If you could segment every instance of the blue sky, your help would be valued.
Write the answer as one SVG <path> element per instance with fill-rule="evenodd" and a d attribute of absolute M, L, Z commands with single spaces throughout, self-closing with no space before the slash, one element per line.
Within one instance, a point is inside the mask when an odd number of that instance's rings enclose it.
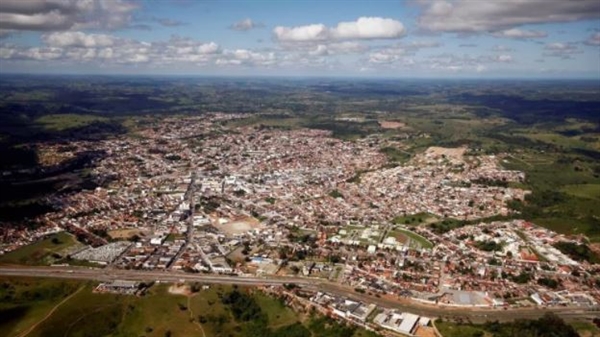
<path fill-rule="evenodd" d="M 5 0 L 0 3 L 0 73 L 139 74 L 325 76 L 355 76 L 413 78 L 430 77 L 453 78 L 469 77 L 582 78 L 600 79 L 600 1 L 594 0 L 514 0 L 492 1 L 456 0 L 370 1 L 307 1 L 273 0 L 254 1 L 198 0 L 129 1 L 123 0 Z"/>

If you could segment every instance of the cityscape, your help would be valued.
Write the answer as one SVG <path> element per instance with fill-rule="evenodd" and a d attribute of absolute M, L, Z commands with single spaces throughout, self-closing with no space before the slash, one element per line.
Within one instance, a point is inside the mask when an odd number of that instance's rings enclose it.
<path fill-rule="evenodd" d="M 1 0 L 0 5 L 0 337 L 600 337 L 600 0 L 354 0 L 350 1 L 180 0 Z"/>

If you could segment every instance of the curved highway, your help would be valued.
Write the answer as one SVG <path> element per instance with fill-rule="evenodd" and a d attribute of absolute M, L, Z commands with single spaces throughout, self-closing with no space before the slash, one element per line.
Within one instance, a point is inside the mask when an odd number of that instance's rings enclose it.
<path fill-rule="evenodd" d="M 376 304 L 383 307 L 392 308 L 428 317 L 462 318 L 476 323 L 491 320 L 507 321 L 522 318 L 535 319 L 550 311 L 554 312 L 561 317 L 568 320 L 600 317 L 600 306 L 583 308 L 565 307 L 541 308 L 535 307 L 515 309 L 513 308 L 505 309 L 449 307 L 422 304 L 411 300 L 386 297 L 377 297 L 366 294 L 357 293 L 352 288 L 318 279 L 295 277 L 256 277 L 204 274 L 195 274 L 179 272 L 129 270 L 110 270 L 66 267 L 54 267 L 0 266 L 0 276 L 16 276 L 61 278 L 104 281 L 119 279 L 145 281 L 175 282 L 184 281 L 193 281 L 216 284 L 258 285 L 281 285 L 285 283 L 293 283 L 310 290 L 317 290 Z"/>

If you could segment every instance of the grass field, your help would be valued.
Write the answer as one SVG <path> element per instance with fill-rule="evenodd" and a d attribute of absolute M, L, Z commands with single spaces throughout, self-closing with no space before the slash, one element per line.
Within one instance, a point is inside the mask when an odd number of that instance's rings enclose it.
<path fill-rule="evenodd" d="M 51 131 L 62 131 L 68 129 L 80 127 L 90 124 L 97 121 L 107 121 L 108 119 L 103 117 L 91 115 L 73 114 L 52 114 L 50 115 L 45 115 L 35 120 L 34 123 L 40 125 L 45 129 Z"/>
<path fill-rule="evenodd" d="M 591 161 L 583 161 L 580 157 L 530 151 L 524 151 L 507 159 L 502 165 L 508 168 L 524 171 L 527 177 L 525 187 L 534 192 L 534 196 L 540 196 L 540 193 L 549 192 L 556 195 L 556 200 L 546 202 L 539 197 L 535 212 L 529 212 L 528 219 L 537 224 L 561 233 L 569 234 L 573 233 L 586 235 L 593 241 L 600 241 L 600 224 L 597 219 L 600 218 L 600 210 L 597 206 L 600 199 L 600 178 L 593 173 L 595 163 Z"/>
<path fill-rule="evenodd" d="M 0 336 L 14 336 L 28 329 L 38 322 L 51 311 L 54 306 L 75 291 L 76 289 L 85 284 L 78 281 L 57 280 L 26 278 L 8 278 L 0 277 L 0 297 L 2 300 L 0 303 Z"/>
<path fill-rule="evenodd" d="M 581 337 L 596 337 L 600 336 L 600 329 L 593 324 L 594 323 L 588 322 L 579 321 L 577 322 L 573 322 L 569 324 L 574 327 Z"/>
<path fill-rule="evenodd" d="M 444 321 L 445 322 L 438 322 L 434 323 L 443 337 L 470 337 L 481 336 L 492 337 L 492 335 L 488 333 L 487 336 L 485 330 L 475 325 L 461 325 Z"/>
<path fill-rule="evenodd" d="M 39 265 L 50 264 L 59 259 L 52 256 L 54 253 L 58 254 L 74 246 L 79 244 L 75 238 L 72 235 L 65 232 L 58 232 L 60 233 L 53 234 L 44 239 L 23 247 L 4 255 L 0 256 L 0 263 L 5 264 L 16 264 Z"/>
<path fill-rule="evenodd" d="M 562 190 L 567 193 L 577 197 L 584 198 L 588 198 L 598 200 L 600 200 L 600 184 L 575 184 L 571 185 L 564 186 Z"/>
<path fill-rule="evenodd" d="M 429 223 L 434 222 L 438 219 L 434 215 L 427 213 L 418 213 L 416 214 L 409 215 L 403 216 L 399 216 L 395 217 L 392 221 L 396 224 L 407 224 L 412 225 L 412 224 L 416 225 Z"/>
<path fill-rule="evenodd" d="M 262 309 L 266 314 L 271 328 L 278 328 L 289 325 L 293 324 L 299 321 L 298 315 L 285 306 L 283 303 L 273 298 L 263 294 L 259 293 L 254 296 Z"/>
<path fill-rule="evenodd" d="M 414 246 L 414 243 L 416 243 L 422 248 L 431 248 L 433 247 L 433 243 L 432 243 L 424 237 L 414 232 L 398 228 L 394 229 L 393 231 L 389 233 L 393 235 L 395 234 L 399 234 L 405 236 L 411 240 L 412 240 L 411 246 Z"/>
<path fill-rule="evenodd" d="M 30 330 L 27 337 L 56 337 L 95 336 L 128 337 L 135 336 L 158 337 L 218 336 L 247 337 L 251 335 L 250 328 L 255 322 L 238 321 L 233 314 L 233 308 L 223 303 L 220 298 L 234 290 L 234 286 L 224 285 L 212 285 L 207 289 L 202 289 L 191 295 L 169 293 L 170 284 L 157 284 L 150 288 L 147 294 L 141 297 L 124 295 L 92 293 L 96 283 L 90 282 L 44 279 L 0 277 L 0 297 L 3 301 L 0 305 L 0 336 L 16 337 Z M 327 332 L 328 337 L 365 337 L 376 336 L 361 329 L 346 330 L 341 326 L 328 323 L 328 319 L 298 314 L 287 307 L 278 299 L 268 296 L 254 288 L 238 287 L 239 291 L 249 295 L 257 304 L 266 319 L 267 327 L 275 336 L 282 336 L 285 331 L 301 324 L 305 332 L 302 336 L 321 336 L 319 331 L 312 331 L 318 326 L 336 327 Z M 315 320 L 322 323 L 314 326 Z M 342 334 L 350 330 L 351 334 Z"/>

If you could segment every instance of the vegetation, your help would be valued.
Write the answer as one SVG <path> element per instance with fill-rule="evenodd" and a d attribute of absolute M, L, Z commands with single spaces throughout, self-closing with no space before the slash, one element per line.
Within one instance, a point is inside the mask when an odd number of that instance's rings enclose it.
<path fill-rule="evenodd" d="M 330 192 L 329 191 L 329 196 L 331 196 L 333 198 L 343 198 L 343 195 L 336 189 L 335 189 Z"/>
<path fill-rule="evenodd" d="M 590 249 L 588 245 L 584 244 L 579 244 L 571 242 L 560 241 L 554 244 L 554 248 L 555 247 L 568 256 L 577 261 L 586 261 L 592 263 L 600 263 L 600 258 Z"/>
<path fill-rule="evenodd" d="M 573 327 L 567 324 L 559 317 L 552 313 L 546 313 L 544 316 L 536 320 L 530 320 L 518 319 L 513 322 L 500 323 L 496 321 L 479 325 L 469 324 L 457 324 L 444 321 L 440 322 L 436 322 L 436 326 L 440 332 L 444 337 L 481 337 L 485 336 L 502 337 L 511 337 L 515 336 L 524 337 L 537 337 L 541 336 L 554 337 L 578 337 L 579 335 Z"/>
<path fill-rule="evenodd" d="M 63 258 L 62 252 L 75 245 L 78 244 L 76 239 L 71 234 L 64 232 L 59 232 L 34 243 L 20 248 L 4 255 L 0 255 L 0 263 L 5 264 L 17 264 L 40 265 L 45 265 L 50 264 Z"/>
<path fill-rule="evenodd" d="M 490 252 L 495 251 L 501 251 L 504 245 L 502 243 L 498 243 L 494 241 L 476 241 L 474 245 L 475 245 L 475 247 L 481 250 Z"/>
<path fill-rule="evenodd" d="M 245 288 L 233 286 L 212 286 L 206 290 L 201 288 L 199 284 L 192 284 L 195 290 L 192 296 L 168 294 L 168 284 L 155 285 L 142 297 L 92 293 L 94 283 L 45 279 L 13 278 L 0 278 L 0 336 L 15 336 L 39 323 L 28 336 L 36 337 L 47 336 L 103 336 L 124 337 L 145 335 L 149 337 L 178 336 L 201 336 L 203 330 L 206 336 L 259 337 L 310 337 L 315 336 L 350 337 L 361 337 L 374 336 L 364 330 L 338 323 L 328 318 L 316 315 L 305 317 L 294 312 L 279 299 Z M 65 301 L 45 320 L 42 319 L 61 301 Z"/>
<path fill-rule="evenodd" d="M 41 125 L 45 129 L 53 131 L 62 131 L 68 129 L 77 128 L 85 126 L 93 123 L 99 121 L 107 121 L 108 119 L 104 117 L 96 116 L 92 115 L 70 114 L 51 114 L 49 115 L 45 115 L 36 119 L 34 122 Z"/>
<path fill-rule="evenodd" d="M 385 147 L 380 149 L 380 152 L 386 155 L 389 161 L 392 162 L 402 163 L 406 162 L 411 159 L 411 154 L 397 148 L 393 147 Z"/>
<path fill-rule="evenodd" d="M 414 232 L 402 229 L 395 229 L 394 232 L 400 233 L 400 234 L 405 236 L 411 240 L 417 243 L 420 247 L 430 249 L 428 248 L 433 248 L 433 243 L 428 240 L 422 236 Z"/>

